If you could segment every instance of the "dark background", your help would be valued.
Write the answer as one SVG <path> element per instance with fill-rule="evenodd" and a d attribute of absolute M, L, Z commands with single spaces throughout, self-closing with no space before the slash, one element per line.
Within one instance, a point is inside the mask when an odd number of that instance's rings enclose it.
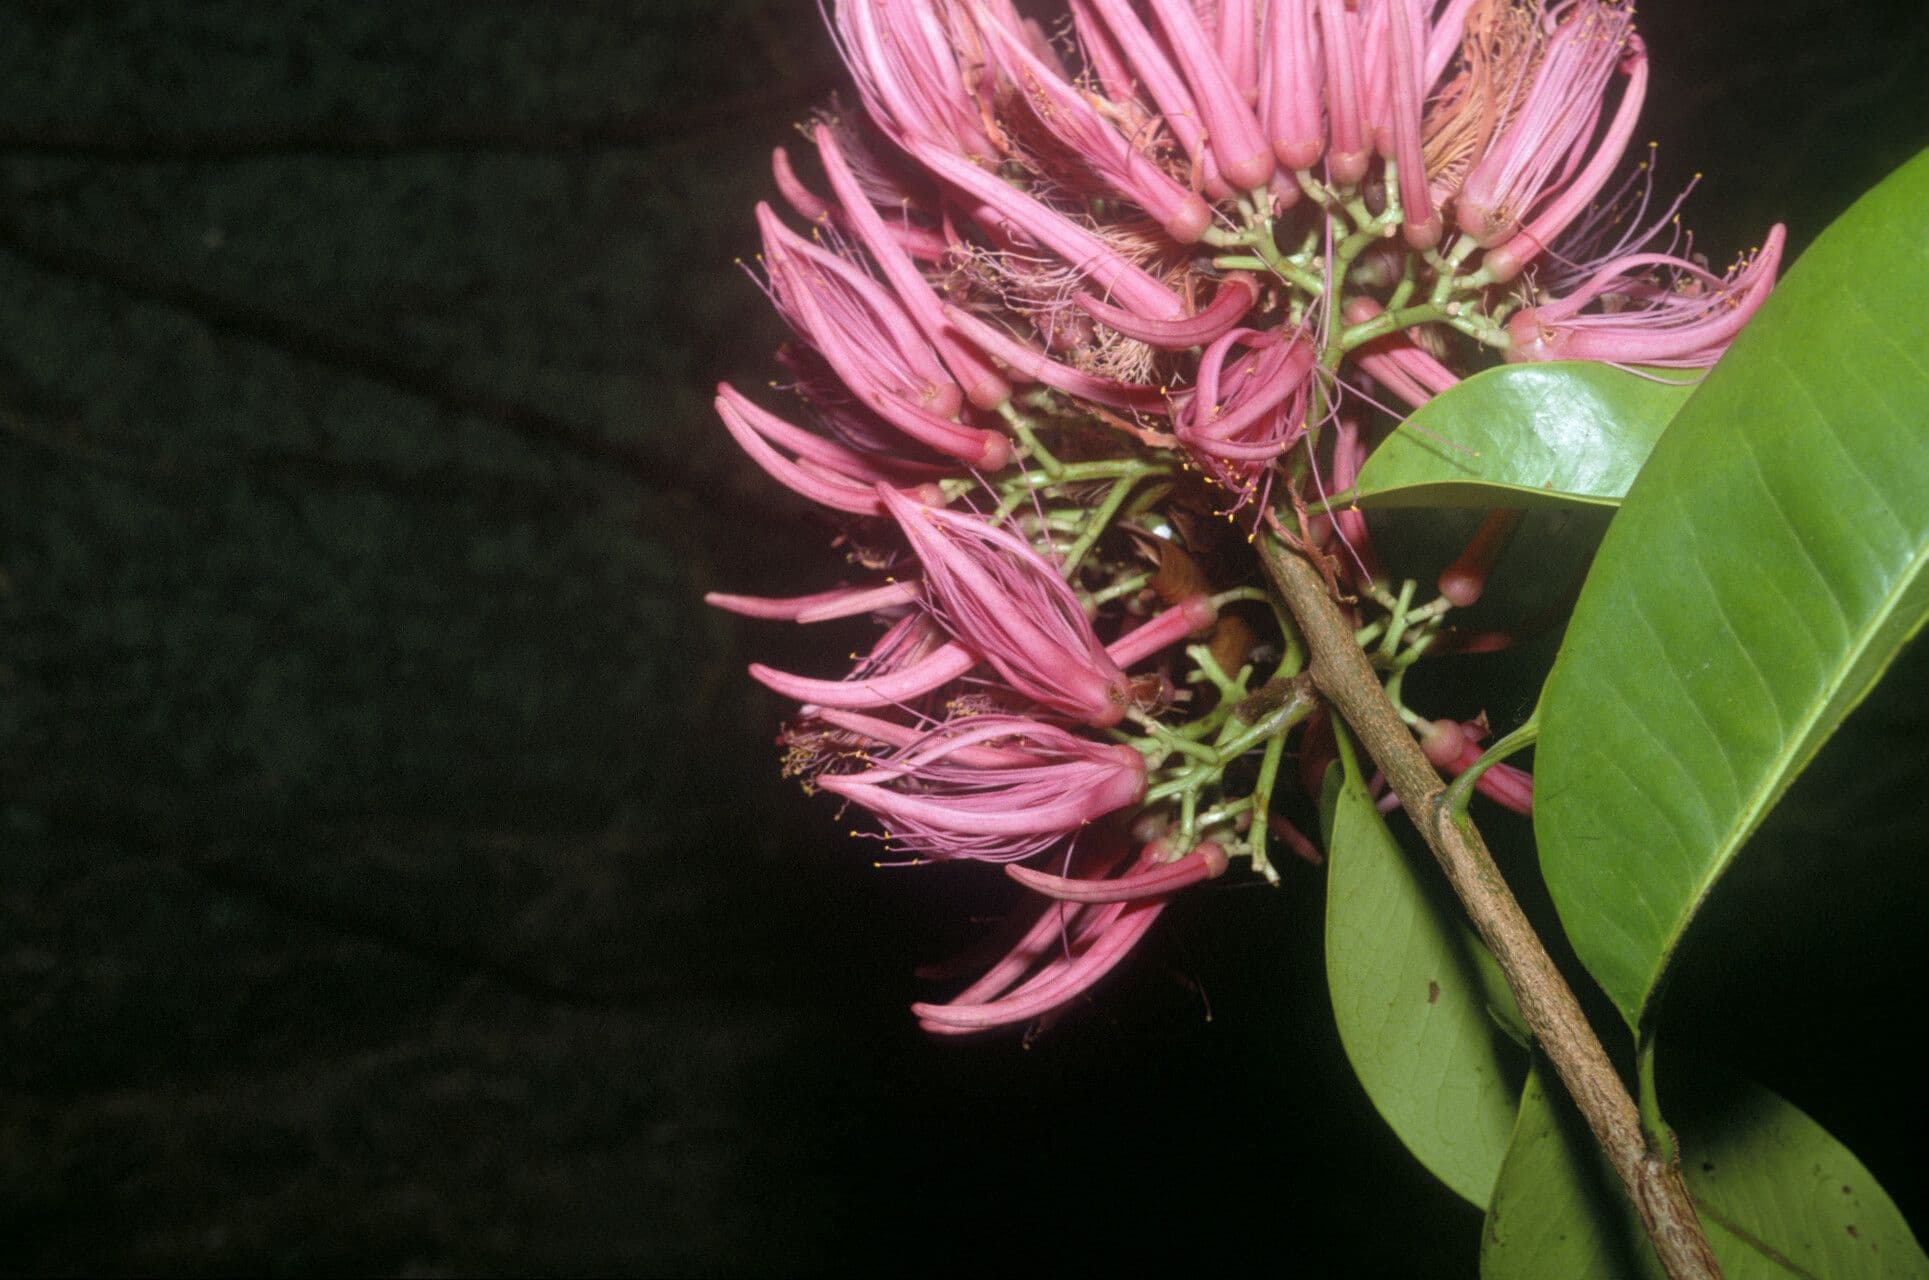
<path fill-rule="evenodd" d="M 0 1271 L 505 1273 L 1115 1269 L 1130 1261 L 1434 1276 L 1471 1273 L 1479 1217 L 1432 1184 L 1372 1115 L 1337 1050 L 1320 976 L 1319 873 L 1291 867 L 1279 892 L 1229 885 L 1189 895 L 1102 997 L 1037 1042 L 930 1043 L 911 1024 L 912 966 L 950 953 L 998 899 L 956 869 L 882 873 L 775 770 L 778 704 L 741 674 L 750 657 L 823 671 L 823 638 L 706 612 L 703 590 L 811 590 L 835 573 L 818 523 L 737 457 L 707 411 L 716 380 L 765 381 L 780 328 L 740 269 L 770 150 L 839 77 L 809 2 L 0 3 Z M 1924 1225 L 1919 1123 L 1924 666 L 1914 653 L 1817 765 L 1690 946 L 1665 1043 L 1717 1054 L 1779 1086 L 1845 1138 Z M 1918 4 L 1672 2 L 1646 10 L 1664 185 L 1706 171 L 1688 215 L 1717 264 L 1784 218 L 1797 248 L 1926 137 L 1929 24 Z"/>

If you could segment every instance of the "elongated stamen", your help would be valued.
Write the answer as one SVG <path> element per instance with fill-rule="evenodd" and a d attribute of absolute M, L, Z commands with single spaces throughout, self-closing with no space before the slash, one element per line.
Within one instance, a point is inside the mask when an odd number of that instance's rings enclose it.
<path fill-rule="evenodd" d="M 1608 264 L 1571 294 L 1515 313 L 1507 325 L 1513 344 L 1506 353 L 1510 361 L 1582 359 L 1686 368 L 1711 366 L 1766 299 L 1773 286 L 1785 239 L 1785 228 L 1779 224 L 1771 230 L 1760 251 L 1725 279 L 1685 260 L 1658 254 L 1635 254 Z M 1605 305 L 1600 313 L 1583 310 L 1596 302 Z"/>
<path fill-rule="evenodd" d="M 1533 243 L 1542 244 L 1572 217 L 1596 194 L 1623 151 L 1645 86 L 1645 60 L 1631 31 L 1630 9 L 1599 0 L 1576 0 L 1564 9 L 1519 108 L 1464 179 L 1454 206 L 1459 229 L 1490 249 L 1511 238 L 1556 196 L 1571 185 L 1579 201 L 1536 230 Z M 1584 164 L 1601 114 L 1605 92 L 1616 69 L 1631 62 L 1635 77 L 1607 136 L 1594 151 L 1597 164 Z M 1512 246 L 1490 265 L 1490 274 L 1515 269 L 1530 256 L 1522 245 Z"/>
<path fill-rule="evenodd" d="M 1481 261 L 1490 278 L 1502 283 L 1510 279 L 1555 241 L 1598 195 L 1624 156 L 1644 100 L 1648 76 L 1648 61 L 1638 38 L 1630 37 L 1632 51 L 1625 63 L 1632 68 L 1615 117 L 1607 133 L 1580 174 L 1571 181 L 1511 239 L 1488 252 Z"/>

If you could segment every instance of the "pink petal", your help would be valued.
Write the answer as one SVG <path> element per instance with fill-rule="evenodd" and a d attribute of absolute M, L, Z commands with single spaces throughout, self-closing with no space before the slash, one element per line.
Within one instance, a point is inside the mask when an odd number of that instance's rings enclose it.
<path fill-rule="evenodd" d="M 1223 874 L 1230 863 L 1223 849 L 1216 843 L 1206 841 L 1178 861 L 1157 864 L 1113 879 L 1088 879 L 1054 875 L 1011 863 L 1005 866 L 1006 874 L 1024 886 L 1051 898 L 1088 904 L 1137 901 L 1148 897 L 1168 895 L 1191 885 Z"/>
<path fill-rule="evenodd" d="M 1191 317 L 1173 321 L 1148 320 L 1132 312 L 1106 304 L 1089 294 L 1081 293 L 1075 299 L 1080 307 L 1099 321 L 1126 336 L 1163 350 L 1182 350 L 1207 344 L 1222 336 L 1243 318 L 1257 299 L 1258 289 L 1252 277 L 1243 273 L 1232 273 L 1221 280 L 1211 304 Z"/>
<path fill-rule="evenodd" d="M 911 665 L 879 676 L 846 680 L 822 680 L 799 676 L 754 663 L 749 666 L 749 675 L 773 691 L 801 702 L 851 709 L 893 705 L 926 694 L 967 674 L 978 661 L 977 656 L 954 642 L 945 644 Z"/>

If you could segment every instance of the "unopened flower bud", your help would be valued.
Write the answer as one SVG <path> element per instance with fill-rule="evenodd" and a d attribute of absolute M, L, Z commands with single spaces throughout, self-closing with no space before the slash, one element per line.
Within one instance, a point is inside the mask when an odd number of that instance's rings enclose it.
<path fill-rule="evenodd" d="M 1457 607 L 1469 607 L 1480 598 L 1492 567 L 1524 514 L 1518 508 L 1490 511 L 1460 555 L 1441 574 L 1438 580 L 1439 593 Z"/>
<path fill-rule="evenodd" d="M 1461 726 L 1456 722 L 1449 720 L 1421 721 L 1415 728 L 1422 750 L 1430 762 L 1444 771 L 1459 773 L 1463 752 L 1472 745 Z"/>

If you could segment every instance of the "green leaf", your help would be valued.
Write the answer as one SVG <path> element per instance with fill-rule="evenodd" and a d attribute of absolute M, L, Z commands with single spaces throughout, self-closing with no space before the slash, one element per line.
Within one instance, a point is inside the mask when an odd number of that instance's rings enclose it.
<path fill-rule="evenodd" d="M 1360 506 L 1520 507 L 1552 504 L 1613 506 L 1624 496 L 1667 424 L 1693 393 L 1694 375 L 1671 371 L 1649 377 L 1591 361 L 1500 366 L 1477 374 L 1416 410 L 1365 462 L 1352 494 Z"/>
<path fill-rule="evenodd" d="M 1396 843 L 1368 794 L 1357 758 L 1342 730 L 1340 738 L 1344 775 L 1329 774 L 1323 808 L 1329 828 L 1326 954 L 1329 986 L 1340 1037 L 1358 1078 L 1381 1115 L 1413 1154 L 1447 1186 L 1477 1206 L 1485 1206 L 1507 1144 L 1523 1056 L 1488 1010 L 1490 995 L 1476 958 L 1482 947 L 1462 922 L 1458 905 L 1431 866 L 1418 866 Z M 1507 1003 L 1501 1017 L 1518 1019 L 1503 985 L 1495 997 Z"/>
<path fill-rule="evenodd" d="M 1720 1068 L 1697 1064 L 1695 1082 L 1671 1091 L 1669 1109 L 1682 1149 L 1684 1175 L 1726 1280 L 1872 1280 L 1929 1275 L 1929 1262 L 1893 1202 L 1856 1158 L 1799 1109 L 1760 1085 Z M 1625 1196 L 1572 1105 L 1536 1064 L 1522 1095 L 1520 1114 L 1490 1205 L 1481 1251 L 1482 1280 L 1534 1280 L 1551 1275 L 1586 1280 L 1650 1280 L 1660 1269 Z"/>
<path fill-rule="evenodd" d="M 1701 1066 L 1691 1089 L 1672 1089 L 1666 1101 L 1683 1150 L 1683 1171 L 1727 1280 L 1805 1280 L 1929 1276 L 1929 1262 L 1895 1204 L 1856 1157 L 1811 1118 L 1777 1094 L 1735 1073 Z"/>
<path fill-rule="evenodd" d="M 1535 821 L 1545 877 L 1576 952 L 1633 1025 L 1640 1022 L 1695 910 L 1748 837 L 1843 717 L 1860 701 L 1929 611 L 1929 424 L 1929 311 L 1929 248 L 1920 213 L 1929 199 L 1929 153 L 1924 153 L 1854 206 L 1802 257 L 1671 426 L 1610 527 L 1544 693 Z"/>
<path fill-rule="evenodd" d="M 1537 1059 L 1522 1091 L 1518 1115 L 1483 1228 L 1479 1271 L 1483 1280 L 1663 1280 L 1659 1261 L 1642 1235 L 1633 1211 L 1586 1125 L 1560 1088 L 1547 1065 Z"/>

